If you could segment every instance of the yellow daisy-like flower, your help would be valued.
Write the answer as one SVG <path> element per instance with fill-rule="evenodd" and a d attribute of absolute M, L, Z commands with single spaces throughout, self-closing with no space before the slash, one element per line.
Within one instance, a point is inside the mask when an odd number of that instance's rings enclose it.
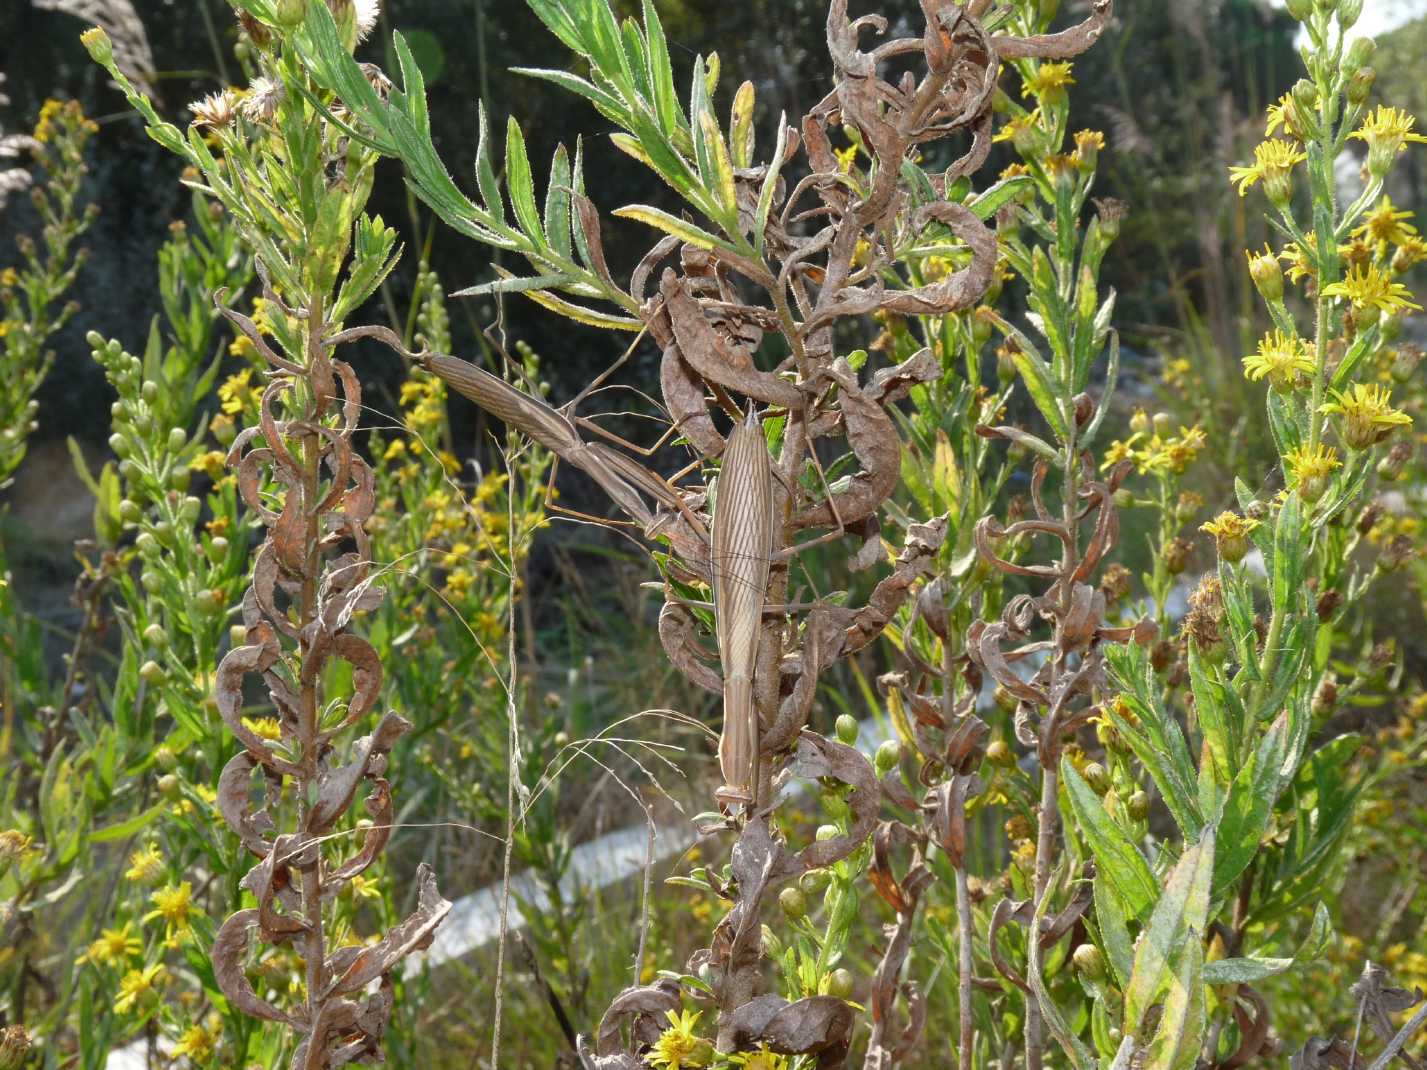
<path fill-rule="evenodd" d="M 1067 62 L 1042 62 L 1031 77 L 1025 81 L 1023 88 L 1023 96 L 1034 96 L 1048 103 L 1058 103 L 1066 97 L 1068 87 L 1075 84 L 1075 80 L 1072 76 L 1072 65 Z"/>
<path fill-rule="evenodd" d="M 1344 440 L 1352 449 L 1361 450 L 1381 442 L 1398 427 L 1411 425 L 1412 421 L 1410 416 L 1392 406 L 1390 390 L 1381 384 L 1354 383 L 1348 392 L 1331 391 L 1332 400 L 1320 406 L 1319 413 L 1342 416 L 1343 420 L 1342 432 Z"/>
<path fill-rule="evenodd" d="M 1102 470 L 1109 470 L 1125 460 L 1134 460 L 1136 456 L 1135 444 L 1143 437 L 1141 433 L 1134 433 L 1129 439 L 1113 441 L 1106 450 L 1102 464 Z"/>
<path fill-rule="evenodd" d="M 1241 560 L 1248 551 L 1250 534 L 1259 526 L 1259 520 L 1243 517 L 1231 512 L 1221 512 L 1214 520 L 1201 525 L 1200 530 L 1214 538 L 1219 555 L 1226 561 L 1232 563 Z"/>
<path fill-rule="evenodd" d="M 1406 210 L 1397 210 L 1390 197 L 1385 194 L 1373 210 L 1365 216 L 1362 224 L 1352 231 L 1352 236 L 1372 242 L 1380 256 L 1388 244 L 1401 245 L 1417 236 L 1417 230 L 1408 221 L 1414 217 L 1414 213 Z"/>
<path fill-rule="evenodd" d="M 834 153 L 841 173 L 846 174 L 850 173 L 857 159 L 858 150 L 856 146 L 849 146 L 843 149 L 835 149 Z"/>
<path fill-rule="evenodd" d="M 1291 282 L 1296 284 L 1309 277 L 1317 278 L 1317 268 L 1308 251 L 1297 243 L 1290 243 L 1277 255 L 1289 265 L 1287 273 Z"/>
<path fill-rule="evenodd" d="M 160 918 L 165 922 L 167 938 L 171 940 L 177 935 L 186 931 L 190 926 L 194 909 L 191 882 L 185 881 L 177 885 L 171 884 L 155 891 L 150 899 L 156 908 L 144 916 L 143 921 L 147 923 Z"/>
<path fill-rule="evenodd" d="M 157 963 L 142 969 L 129 970 L 121 980 L 119 992 L 114 1004 L 114 1012 L 120 1015 L 126 1015 L 157 997 L 159 988 L 167 981 L 167 972 L 163 964 Z"/>
<path fill-rule="evenodd" d="M 1038 109 L 1019 117 L 1014 117 L 1007 121 L 993 137 L 994 142 L 1011 141 L 1019 147 L 1025 143 L 1025 139 L 1033 133 L 1039 133 L 1040 113 Z"/>
<path fill-rule="evenodd" d="M 692 1067 L 705 1067 L 713 1055 L 712 1045 L 694 1032 L 700 1013 L 685 1011 L 675 1012 L 665 1011 L 669 1024 L 646 1057 L 647 1062 L 652 1066 L 670 1070 L 685 1070 Z"/>
<path fill-rule="evenodd" d="M 1302 384 L 1304 376 L 1311 376 L 1315 370 L 1314 347 L 1309 343 L 1276 329 L 1259 341 L 1256 353 L 1246 356 L 1242 360 L 1247 378 L 1253 382 L 1268 378 L 1274 387 L 1284 391 L 1290 390 Z"/>
<path fill-rule="evenodd" d="M 221 1039 L 221 1030 L 215 1027 L 211 1028 L 200 1024 L 195 1024 L 188 1027 L 180 1036 L 171 1053 L 176 1058 L 186 1056 L 196 1064 L 206 1063 L 212 1058 Z"/>
<path fill-rule="evenodd" d="M 1398 248 L 1391 261 L 1391 267 L 1394 273 L 1403 274 L 1419 263 L 1427 259 L 1427 241 L 1414 236 L 1400 243 Z"/>
<path fill-rule="evenodd" d="M 281 739 L 281 726 L 277 719 L 272 717 L 264 717 L 258 718 L 242 717 L 242 724 L 260 738 L 269 741 L 277 741 Z"/>
<path fill-rule="evenodd" d="M 729 1061 L 734 1065 L 741 1067 L 745 1070 L 786 1070 L 791 1065 L 788 1057 L 771 1051 L 766 1044 L 761 1044 L 757 1052 L 736 1054 L 729 1057 Z"/>
<path fill-rule="evenodd" d="M 1412 301 L 1410 292 L 1406 286 L 1394 280 L 1373 263 L 1352 268 L 1342 281 L 1325 287 L 1322 292 L 1324 296 L 1346 298 L 1359 311 L 1373 310 L 1391 315 L 1406 309 L 1421 310 L 1421 306 Z"/>
<path fill-rule="evenodd" d="M 96 965 L 107 965 L 125 962 L 142 951 L 142 941 L 133 933 L 131 923 L 126 922 L 121 928 L 102 930 L 100 937 L 91 943 L 81 960 Z"/>
<path fill-rule="evenodd" d="M 1300 141 L 1304 140 L 1304 133 L 1298 121 L 1298 106 L 1294 101 L 1291 93 L 1285 93 L 1276 103 L 1268 107 L 1265 134 L 1265 138 L 1272 138 L 1278 130 L 1282 129 L 1285 134 Z"/>
<path fill-rule="evenodd" d="M 1284 458 L 1289 478 L 1290 487 L 1297 489 L 1304 500 L 1311 503 L 1317 500 L 1326 488 L 1328 477 L 1341 466 L 1336 449 L 1319 443 L 1316 447 L 1303 446 L 1289 452 Z"/>
<path fill-rule="evenodd" d="M 199 455 L 189 463 L 188 468 L 193 471 L 201 472 L 213 480 L 220 478 L 226 469 L 226 456 L 222 451 L 212 450 Z"/>
<path fill-rule="evenodd" d="M 164 871 L 164 862 L 156 844 L 150 843 L 130 854 L 130 868 L 124 873 L 125 879 L 143 884 L 153 883 Z"/>
<path fill-rule="evenodd" d="M 251 402 L 255 402 L 261 391 L 251 385 L 252 369 L 244 369 L 228 377 L 218 388 L 221 412 L 231 416 L 243 412 Z"/>
<path fill-rule="evenodd" d="M 1231 181 L 1238 183 L 1240 196 L 1246 196 L 1248 189 L 1261 181 L 1265 183 L 1266 187 L 1287 178 L 1295 165 L 1306 160 L 1307 156 L 1297 145 L 1282 139 L 1272 138 L 1254 147 L 1255 163 L 1250 166 L 1230 166 Z"/>
<path fill-rule="evenodd" d="M 1349 137 L 1367 142 L 1369 151 L 1368 165 L 1370 173 L 1379 176 L 1385 173 L 1395 157 L 1404 150 L 1408 142 L 1427 143 L 1427 138 L 1412 131 L 1416 121 L 1415 117 L 1404 111 L 1385 105 L 1380 105 L 1366 117 L 1361 127 Z"/>

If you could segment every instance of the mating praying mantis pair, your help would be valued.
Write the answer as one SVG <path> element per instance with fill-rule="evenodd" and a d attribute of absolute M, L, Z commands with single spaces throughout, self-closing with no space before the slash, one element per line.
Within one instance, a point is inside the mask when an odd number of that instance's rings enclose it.
<path fill-rule="evenodd" d="M 735 419 L 723 452 L 710 531 L 673 485 L 689 468 L 666 480 L 616 449 L 581 437 L 582 428 L 649 456 L 679 430 L 674 424 L 653 447 L 641 448 L 614 435 L 592 420 L 574 415 L 574 409 L 628 359 L 644 336 L 642 331 L 621 357 L 566 405 L 558 409 L 470 362 L 446 354 L 410 351 L 390 329 L 371 325 L 342 332 L 346 337 L 373 336 L 442 380 L 466 398 L 588 475 L 647 536 L 668 535 L 683 557 L 695 561 L 706 553 L 722 675 L 723 723 L 718 752 L 724 784 L 714 794 L 723 805 L 755 808 L 759 781 L 759 717 L 754 686 L 762 620 L 766 613 L 792 613 L 808 606 L 766 604 L 771 567 L 818 543 L 842 536 L 844 530 L 833 506 L 836 529 L 796 545 L 779 547 L 780 522 L 775 514 L 774 467 L 760 419 L 752 405 Z M 686 522 L 687 533 L 670 528 L 680 519 Z"/>

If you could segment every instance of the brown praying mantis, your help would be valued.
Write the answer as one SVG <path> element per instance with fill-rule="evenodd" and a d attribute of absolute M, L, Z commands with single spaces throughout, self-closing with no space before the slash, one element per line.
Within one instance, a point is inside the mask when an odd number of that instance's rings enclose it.
<path fill-rule="evenodd" d="M 571 403 L 559 410 L 468 361 L 447 354 L 409 351 L 394 332 L 382 326 L 363 326 L 342 332 L 333 342 L 372 336 L 438 377 L 463 396 L 591 477 L 647 535 L 675 535 L 668 523 L 670 515 L 682 516 L 708 556 L 717 641 L 721 665 L 724 714 L 718 754 L 724 783 L 715 794 L 722 804 L 753 807 L 759 775 L 759 715 L 753 689 L 762 618 L 769 610 L 791 612 L 801 606 L 768 607 L 766 597 L 772 563 L 804 549 L 807 543 L 779 550 L 773 491 L 774 469 L 760 419 L 753 408 L 732 428 L 723 455 L 711 533 L 693 512 L 673 484 L 617 450 L 582 438 L 581 426 L 608 435 L 592 422 L 570 415 L 574 406 L 608 376 L 606 372 Z M 841 535 L 840 528 L 813 541 Z M 687 558 L 693 545 L 677 546 Z M 645 498 L 657 503 L 652 511 Z"/>

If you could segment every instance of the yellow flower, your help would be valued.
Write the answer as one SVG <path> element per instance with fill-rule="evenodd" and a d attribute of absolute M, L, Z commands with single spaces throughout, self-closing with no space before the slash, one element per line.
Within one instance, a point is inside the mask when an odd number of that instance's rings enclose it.
<path fill-rule="evenodd" d="M 1260 525 L 1257 519 L 1241 517 L 1234 513 L 1225 511 L 1213 520 L 1202 525 L 1199 529 L 1215 538 L 1217 551 L 1223 559 L 1231 563 L 1238 561 L 1244 557 L 1248 549 L 1248 536 Z"/>
<path fill-rule="evenodd" d="M 150 843 L 130 855 L 130 868 L 123 874 L 127 880 L 145 884 L 154 882 L 164 872 L 164 863 L 156 844 Z"/>
<path fill-rule="evenodd" d="M 1404 274 L 1417 264 L 1427 259 L 1427 240 L 1413 236 L 1400 243 L 1399 247 L 1392 259 L 1391 266 L 1393 271 L 1398 274 Z"/>
<path fill-rule="evenodd" d="M 1307 277 L 1317 277 L 1317 268 L 1308 251 L 1296 243 L 1290 243 L 1278 254 L 1279 258 L 1289 264 L 1288 273 L 1290 279 L 1295 285 Z"/>
<path fill-rule="evenodd" d="M 1367 142 L 1369 150 L 1368 168 L 1371 174 L 1381 177 L 1408 142 L 1427 143 L 1427 138 L 1413 132 L 1415 117 L 1394 107 L 1379 105 L 1350 137 Z"/>
<path fill-rule="evenodd" d="M 383 460 L 389 462 L 401 457 L 406 453 L 407 447 L 404 440 L 399 438 L 391 441 L 387 446 L 383 455 Z"/>
<path fill-rule="evenodd" d="M 190 927 L 193 910 L 191 882 L 185 881 L 178 885 L 171 884 L 154 892 L 151 899 L 156 909 L 144 916 L 143 921 L 148 922 L 161 918 L 166 923 L 166 936 L 170 940 Z"/>
<path fill-rule="evenodd" d="M 250 383 L 252 369 L 244 369 L 229 377 L 218 389 L 221 411 L 231 416 L 243 412 L 248 402 L 255 392 Z"/>
<path fill-rule="evenodd" d="M 269 741 L 277 741 L 281 739 L 281 726 L 277 719 L 272 717 L 253 718 L 243 717 L 242 724 L 260 738 Z"/>
<path fill-rule="evenodd" d="M 115 1014 L 126 1015 L 136 1008 L 148 1003 L 157 996 L 157 989 L 167 981 L 167 972 L 163 964 L 157 963 L 139 970 L 131 970 L 122 978 L 118 996 L 114 1004 Z"/>
<path fill-rule="evenodd" d="M 1040 119 L 1040 114 L 1038 109 L 1019 117 L 1014 117 L 1007 121 L 993 137 L 994 142 L 1011 141 L 1019 147 L 1024 143 L 1025 137 L 1033 132 L 1039 132 L 1038 126 Z"/>
<path fill-rule="evenodd" d="M 64 107 L 61 101 L 50 98 L 42 104 L 33 134 L 35 140 L 45 144 L 53 140 L 55 133 L 54 121 Z"/>
<path fill-rule="evenodd" d="M 1366 449 L 1388 437 L 1396 427 L 1411 425 L 1411 416 L 1392 407 L 1390 391 L 1384 385 L 1355 383 L 1348 392 L 1331 391 L 1332 400 L 1320 406 L 1319 413 L 1343 416 L 1343 439 L 1353 450 Z"/>
<path fill-rule="evenodd" d="M 1328 478 L 1341 464 L 1335 449 L 1319 443 L 1316 447 L 1303 446 L 1289 452 L 1284 459 L 1288 472 L 1290 486 L 1298 490 L 1305 501 L 1314 502 L 1321 496 Z"/>
<path fill-rule="evenodd" d="M 464 569 L 457 569 L 448 576 L 444 588 L 451 597 L 460 598 L 469 592 L 474 583 L 474 578 L 470 572 Z"/>
<path fill-rule="evenodd" d="M 1035 96 L 1047 103 L 1057 103 L 1065 99 L 1068 86 L 1075 84 L 1075 79 L 1071 76 L 1072 67 L 1071 63 L 1042 62 L 1031 77 L 1024 83 L 1023 96 Z"/>
<path fill-rule="evenodd" d="M 771 1051 L 766 1044 L 761 1044 L 757 1052 L 736 1054 L 729 1057 L 731 1063 L 747 1070 L 787 1070 L 790 1064 L 788 1057 Z"/>
<path fill-rule="evenodd" d="M 858 150 L 856 146 L 848 146 L 847 148 L 834 150 L 834 154 L 837 160 L 840 172 L 844 174 L 850 173 L 856 161 Z"/>
<path fill-rule="evenodd" d="M 1374 209 L 1364 217 L 1364 222 L 1351 232 L 1353 237 L 1369 239 L 1375 244 L 1379 256 L 1388 244 L 1400 245 L 1417 236 L 1416 228 L 1406 221 L 1414 217 L 1413 211 L 1397 210 L 1390 197 L 1385 194 Z"/>
<path fill-rule="evenodd" d="M 100 937 L 92 942 L 80 961 L 98 965 L 106 965 L 125 962 L 142 951 L 142 942 L 132 931 L 131 923 L 126 922 L 120 929 L 103 929 Z"/>
<path fill-rule="evenodd" d="M 363 899 L 381 898 L 381 892 L 377 882 L 359 874 L 351 878 L 345 890 L 349 890 L 355 897 Z"/>
<path fill-rule="evenodd" d="M 1352 268 L 1343 281 L 1326 286 L 1322 292 L 1324 296 L 1347 298 L 1358 311 L 1371 309 L 1392 314 L 1405 309 L 1421 310 L 1421 306 L 1411 300 L 1411 294 L 1405 285 L 1394 281 L 1374 264 Z"/>
<path fill-rule="evenodd" d="M 1246 379 L 1258 381 L 1267 377 L 1273 386 L 1281 390 L 1290 390 L 1302 383 L 1302 376 L 1311 376 L 1316 368 L 1313 345 L 1276 329 L 1259 341 L 1256 353 L 1243 357 Z"/>
<path fill-rule="evenodd" d="M 200 455 L 189 463 L 188 468 L 193 471 L 198 471 L 203 473 L 213 480 L 220 478 L 226 467 L 226 457 L 223 452 L 216 450 L 211 450 Z"/>
<path fill-rule="evenodd" d="M 1263 181 L 1271 199 L 1276 200 L 1285 199 L 1288 190 L 1287 181 L 1294 166 L 1307 159 L 1306 154 L 1292 142 L 1281 139 L 1272 138 L 1254 147 L 1255 163 L 1251 166 L 1234 166 L 1230 168 L 1231 181 L 1238 183 L 1240 196 L 1246 196 L 1248 189 L 1259 182 Z"/>
<path fill-rule="evenodd" d="M 1102 470 L 1109 470 L 1125 460 L 1134 460 L 1136 456 L 1135 445 L 1142 435 L 1137 433 L 1132 435 L 1129 439 L 1113 441 L 1105 452 Z"/>
<path fill-rule="evenodd" d="M 188 1027 L 181 1035 L 171 1053 L 174 1058 L 187 1056 L 195 1064 L 207 1063 L 211 1059 L 221 1038 L 221 1031 L 216 1027 L 210 1028 L 200 1024 L 195 1024 Z"/>
<path fill-rule="evenodd" d="M 650 1065 L 668 1070 L 683 1070 L 690 1067 L 702 1067 L 708 1065 L 713 1053 L 712 1044 L 697 1036 L 694 1030 L 700 1016 L 698 1012 L 682 1011 L 677 1013 L 671 1010 L 665 1012 L 670 1026 L 663 1032 L 646 1057 Z"/>
<path fill-rule="evenodd" d="M 1271 139 L 1280 128 L 1289 136 L 1304 141 L 1303 134 L 1297 121 L 1298 110 L 1291 93 L 1285 93 L 1278 101 L 1267 109 L 1267 122 L 1264 136 Z"/>
<path fill-rule="evenodd" d="M 14 267 L 7 267 L 0 271 L 0 286 L 8 287 L 12 287 L 16 285 L 19 277 L 18 273 Z"/>

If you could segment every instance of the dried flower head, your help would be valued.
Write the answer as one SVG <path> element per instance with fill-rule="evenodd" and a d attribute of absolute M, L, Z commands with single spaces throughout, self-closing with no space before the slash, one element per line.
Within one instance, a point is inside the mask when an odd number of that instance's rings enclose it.
<path fill-rule="evenodd" d="M 1272 386 L 1282 391 L 1291 390 L 1303 384 L 1305 376 L 1311 376 L 1316 368 L 1313 345 L 1276 329 L 1259 341 L 1256 353 L 1243 357 L 1246 378 L 1256 382 L 1268 377 Z"/>
<path fill-rule="evenodd" d="M 231 126 L 238 117 L 239 102 L 237 97 L 231 90 L 226 89 L 210 94 L 188 106 L 196 125 L 217 129 L 221 129 Z"/>
<path fill-rule="evenodd" d="M 265 76 L 260 76 L 253 80 L 240 105 L 243 116 L 250 121 L 256 123 L 264 123 L 270 121 L 275 115 L 285 96 L 285 89 L 281 82 Z"/>
<path fill-rule="evenodd" d="M 1344 440 L 1353 450 L 1366 449 L 1384 440 L 1398 427 L 1411 425 L 1411 417 L 1392 406 L 1390 390 L 1381 384 L 1354 383 L 1347 392 L 1331 391 L 1332 400 L 1320 406 L 1320 413 L 1343 417 L 1342 432 Z"/>

